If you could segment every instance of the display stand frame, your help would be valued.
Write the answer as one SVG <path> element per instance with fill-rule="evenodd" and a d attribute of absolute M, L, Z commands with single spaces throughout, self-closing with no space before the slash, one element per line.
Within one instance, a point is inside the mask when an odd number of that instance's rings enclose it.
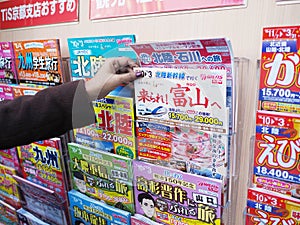
<path fill-rule="evenodd" d="M 229 171 L 228 201 L 224 205 L 224 211 L 222 219 L 224 225 L 236 224 L 235 217 L 238 213 L 237 201 L 238 203 L 238 193 L 237 191 L 239 187 L 239 172 L 240 164 L 241 160 L 239 160 L 242 156 L 242 144 L 243 140 L 244 130 L 243 118 L 245 117 L 242 104 L 245 93 L 243 88 L 247 81 L 247 76 L 249 73 L 249 59 L 242 57 L 234 57 L 234 79 L 233 88 L 234 92 L 232 102 L 233 100 L 233 116 L 234 124 L 232 132 L 230 136 L 231 144 L 229 159 L 230 164 Z"/>
<path fill-rule="evenodd" d="M 227 202 L 223 203 L 222 224 L 226 225 L 236 224 L 235 217 L 239 212 L 237 205 L 238 200 L 239 176 L 239 171 L 241 160 L 239 160 L 242 155 L 242 149 L 244 130 L 245 128 L 243 122 L 245 117 L 243 105 L 243 100 L 246 94 L 243 87 L 245 86 L 247 81 L 248 81 L 247 76 L 249 73 L 249 66 L 250 60 L 246 58 L 242 57 L 235 57 L 233 64 L 233 89 L 232 97 L 233 111 L 233 126 L 231 134 L 227 136 L 230 140 L 229 168 L 228 175 L 228 187 L 227 194 L 228 192 Z M 65 73 L 69 72 L 70 68 L 68 68 L 69 64 L 69 58 L 63 58 L 64 64 L 64 69 Z"/>

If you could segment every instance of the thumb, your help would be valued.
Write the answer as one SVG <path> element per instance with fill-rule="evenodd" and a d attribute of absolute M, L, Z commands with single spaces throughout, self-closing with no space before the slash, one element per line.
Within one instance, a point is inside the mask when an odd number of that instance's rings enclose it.
<path fill-rule="evenodd" d="M 118 80 L 119 85 L 124 84 L 129 84 L 129 83 L 134 81 L 135 80 L 139 77 L 139 73 L 134 72 L 133 70 L 129 70 L 129 72 L 115 75 L 114 78 Z"/>

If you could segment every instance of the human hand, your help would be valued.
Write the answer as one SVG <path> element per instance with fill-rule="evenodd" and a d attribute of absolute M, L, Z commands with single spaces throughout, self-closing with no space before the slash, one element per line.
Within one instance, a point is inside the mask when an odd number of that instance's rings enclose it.
<path fill-rule="evenodd" d="M 129 58 L 125 57 L 117 57 L 115 58 L 108 58 L 97 73 L 93 78 L 85 82 L 85 87 L 88 94 L 91 100 L 101 99 L 107 95 L 111 91 L 123 84 L 128 84 L 138 78 L 141 74 L 140 72 L 136 74 L 133 70 L 133 68 L 138 66 L 134 61 Z"/>

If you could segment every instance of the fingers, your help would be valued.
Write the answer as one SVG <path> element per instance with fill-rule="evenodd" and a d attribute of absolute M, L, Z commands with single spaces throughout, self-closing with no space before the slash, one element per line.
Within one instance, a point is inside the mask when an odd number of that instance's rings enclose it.
<path fill-rule="evenodd" d="M 119 57 L 117 58 L 113 58 L 113 60 L 112 64 L 113 64 L 115 69 L 117 73 L 124 73 L 129 72 L 129 70 L 133 68 L 138 66 L 138 64 L 131 59 L 127 57 Z"/>
<path fill-rule="evenodd" d="M 120 58 L 116 58 L 119 62 L 120 66 L 124 67 L 128 67 L 132 68 L 136 66 L 138 66 L 136 62 L 135 62 L 131 59 L 127 57 L 118 57 Z"/>
<path fill-rule="evenodd" d="M 92 100 L 97 98 L 101 98 L 105 97 L 108 93 L 120 85 L 129 84 L 140 76 L 133 71 L 133 68 L 138 66 L 136 62 L 131 59 L 127 57 L 118 57 L 114 58 L 108 58 L 100 69 L 95 76 L 95 77 L 87 81 L 85 85 L 88 94 Z"/>
<path fill-rule="evenodd" d="M 130 72 L 121 74 L 118 75 L 118 78 L 122 84 L 128 84 L 133 81 L 137 79 L 138 78 L 133 70 L 130 70 Z"/>

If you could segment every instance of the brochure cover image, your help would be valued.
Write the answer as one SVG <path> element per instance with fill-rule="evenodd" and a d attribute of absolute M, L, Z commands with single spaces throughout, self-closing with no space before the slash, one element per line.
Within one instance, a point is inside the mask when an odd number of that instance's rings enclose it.
<path fill-rule="evenodd" d="M 70 170 L 72 179 L 73 189 L 77 190 L 89 196 L 103 201 L 118 208 L 134 213 L 133 181 L 132 160 L 126 157 L 115 154 L 97 150 L 74 143 L 68 143 L 70 162 Z"/>
<path fill-rule="evenodd" d="M 230 41 L 225 38 L 217 38 L 213 39 L 206 39 L 184 40 L 163 42 L 143 43 L 136 43 L 129 46 L 135 51 L 140 63 L 141 67 L 157 67 L 180 68 L 189 68 L 212 69 L 224 69 L 232 73 L 232 57 L 233 55 Z"/>
<path fill-rule="evenodd" d="M 137 145 L 138 160 L 146 161 L 158 165 L 160 165 L 208 177 L 212 177 L 218 179 L 226 180 L 228 167 L 228 152 L 227 148 L 228 144 L 228 136 L 206 131 L 207 132 L 186 126 L 175 126 L 165 125 L 161 123 L 154 123 L 142 121 L 136 121 Z"/>
<path fill-rule="evenodd" d="M 262 224 L 300 224 L 300 200 L 292 198 L 286 195 L 274 192 L 259 188 L 249 188 L 248 191 L 247 207 L 246 218 L 246 225 Z"/>
<path fill-rule="evenodd" d="M 112 225 L 117 224 L 122 225 L 126 225 L 130 224 L 130 219 L 131 215 L 130 212 L 125 211 L 108 205 L 98 200 L 91 198 L 80 192 L 75 190 L 68 191 L 70 206 L 70 216 L 71 214 L 72 225 L 76 225 L 80 224 L 88 225 L 99 224 Z"/>
<path fill-rule="evenodd" d="M 106 58 L 125 56 L 131 58 L 135 60 L 136 56 L 132 50 L 129 45 L 135 43 L 135 35 L 131 34 L 126 35 L 104 36 L 68 38 L 68 47 L 70 55 L 70 62 L 71 76 L 72 80 L 85 79 L 89 79 L 95 76 L 95 75 L 99 69 L 103 64 Z"/>
<path fill-rule="evenodd" d="M 16 98 L 20 96 L 29 95 L 34 95 L 41 90 L 45 88 L 43 87 L 44 88 L 40 87 L 33 87 L 22 85 L 14 85 L 16 86 L 12 86 L 13 94 L 14 98 Z"/>
<path fill-rule="evenodd" d="M 278 27 L 267 27 L 263 29 L 261 61 L 260 70 L 260 76 L 258 109 L 264 110 L 294 113 L 300 114 L 300 106 L 299 108 L 300 100 L 298 74 L 300 61 L 299 46 L 300 36 L 299 32 L 300 30 L 300 26 L 282 26 Z"/>
<path fill-rule="evenodd" d="M 155 165 L 161 161 L 161 163 L 165 163 L 164 166 L 172 157 L 172 135 L 174 132 L 174 127 L 169 125 L 165 125 L 160 123 L 142 121 L 136 120 L 136 130 L 137 154 L 139 160 L 148 160 L 154 162 L 155 160 Z M 186 171 L 186 162 L 181 166 L 181 170 Z"/>
<path fill-rule="evenodd" d="M 14 98 L 13 91 L 13 87 L 9 85 L 5 84 L 1 84 L 0 82 L 0 101 L 9 100 L 15 99 Z"/>
<path fill-rule="evenodd" d="M 159 225 L 164 223 L 158 223 L 150 219 L 145 216 L 138 214 L 133 215 L 135 216 L 131 216 L 131 225 Z"/>
<path fill-rule="evenodd" d="M 17 209 L 21 207 L 21 197 L 19 188 L 17 183 L 13 176 L 16 174 L 16 170 L 10 167 L 0 164 L 0 199 L 13 207 Z"/>
<path fill-rule="evenodd" d="M 223 186 L 222 181 L 197 175 L 181 172 L 181 171 L 140 161 L 133 161 L 134 175 L 134 190 L 136 213 L 147 217 L 147 218 L 159 223 L 170 224 L 181 224 L 218 225 L 222 224 L 221 218 L 222 216 L 222 194 Z"/>
<path fill-rule="evenodd" d="M 12 148 L 3 150 L 0 150 L 0 164 L 2 164 L 8 167 L 10 167 L 16 170 L 17 173 L 21 174 L 21 169 L 18 154 L 17 148 L 15 147 Z"/>
<path fill-rule="evenodd" d="M 142 71 L 143 78 L 135 80 L 135 94 L 136 116 L 138 120 L 161 122 L 173 125 L 187 125 L 207 131 L 212 131 L 227 134 L 229 133 L 229 118 L 228 109 L 226 105 L 226 70 L 220 70 L 184 69 L 160 68 L 135 68 L 135 71 Z"/>
<path fill-rule="evenodd" d="M 76 129 L 74 131 L 75 142 L 87 146 L 104 151 L 113 153 L 133 159 L 136 158 L 135 127 L 134 129 L 134 111 L 133 90 L 127 87 L 119 87 L 104 98 L 93 102 L 93 105 L 96 117 L 96 123 L 91 125 Z"/>
<path fill-rule="evenodd" d="M 19 225 L 16 210 L 15 208 L 5 202 L 1 200 L 0 201 L 0 224 L 3 225 Z"/>
<path fill-rule="evenodd" d="M 18 82 L 17 76 L 16 65 L 12 42 L 0 42 L 0 82 L 2 83 L 13 84 L 17 84 Z"/>
<path fill-rule="evenodd" d="M 254 154 L 254 183 L 259 187 L 263 187 L 267 189 L 290 195 L 296 195 L 293 191 L 296 186 L 300 186 L 300 180 L 299 176 L 300 170 L 300 163 L 299 144 L 298 144 L 300 136 L 299 132 L 300 120 L 300 116 L 296 114 L 258 110 L 256 114 L 256 138 Z"/>
<path fill-rule="evenodd" d="M 60 198 L 61 202 L 65 202 L 67 198 L 68 183 L 66 176 L 66 171 L 64 163 L 62 147 L 61 138 L 53 138 L 51 139 L 45 140 L 32 143 L 28 145 L 19 146 L 18 149 L 23 178 L 34 183 L 51 190 L 55 191 Z"/>
<path fill-rule="evenodd" d="M 63 83 L 62 66 L 62 61 L 60 47 L 60 43 L 59 39 L 46 39 L 44 40 L 37 40 L 15 41 L 13 43 L 14 48 L 14 52 L 16 59 L 16 65 L 18 74 L 19 84 L 30 84 L 37 85 L 54 86 L 59 85 Z"/>
<path fill-rule="evenodd" d="M 134 105 L 133 98 L 129 98 L 117 96 L 110 95 L 93 103 L 96 115 L 97 133 L 102 137 L 102 141 L 107 144 L 111 143 L 113 152 L 119 155 L 121 155 L 132 159 L 136 157 L 135 139 L 134 120 Z"/>
<path fill-rule="evenodd" d="M 17 209 L 17 213 L 19 221 L 20 224 L 23 225 L 31 224 L 36 225 L 50 225 L 50 224 L 43 221 L 34 215 L 27 211 L 23 208 L 22 208 L 18 210 Z"/>
<path fill-rule="evenodd" d="M 42 219 L 50 224 L 59 225 L 68 225 L 68 212 L 67 199 L 64 201 L 62 201 L 60 196 L 54 191 L 29 181 L 19 176 L 14 175 L 14 179 L 17 181 L 20 188 L 25 201 L 22 205 L 24 209 L 37 217 Z"/>
<path fill-rule="evenodd" d="M 145 44 L 136 43 L 131 45 L 132 49 L 136 52 L 141 67 L 145 68 L 153 67 L 174 68 L 214 70 L 226 70 L 226 105 L 229 110 L 229 132 L 231 133 L 233 128 L 235 127 L 234 122 L 235 114 L 234 116 L 235 108 L 234 110 L 235 102 L 235 84 L 234 69 L 233 65 L 234 61 L 231 43 L 227 38 L 218 38 L 214 39 L 206 39 L 184 40 L 164 42 L 145 43 Z"/>

